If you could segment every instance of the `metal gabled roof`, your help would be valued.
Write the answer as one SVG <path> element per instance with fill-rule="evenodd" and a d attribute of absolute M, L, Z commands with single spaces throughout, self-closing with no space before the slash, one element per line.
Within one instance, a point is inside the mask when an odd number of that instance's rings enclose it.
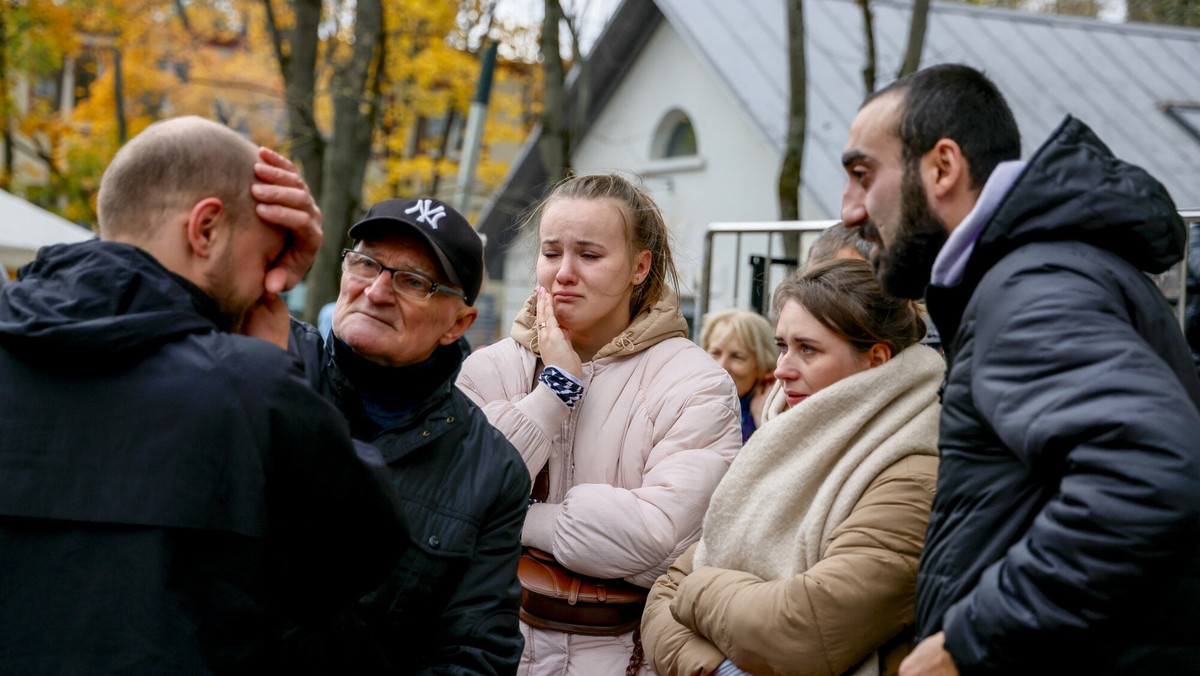
<path fill-rule="evenodd" d="M 1179 208 L 1200 207 L 1200 139 L 1163 110 L 1170 103 L 1200 104 L 1200 30 L 1141 24 L 1126 24 L 938 1 L 931 4 L 921 65 L 958 61 L 981 69 L 993 79 L 1007 98 L 1022 132 L 1023 156 L 1030 156 L 1068 112 L 1092 127 L 1119 157 L 1145 168 L 1166 185 Z M 742 110 L 766 142 L 782 154 L 787 108 L 786 18 L 784 0 L 624 0 L 594 47 L 593 91 L 598 93 L 585 120 L 592 121 L 664 17 Z M 838 217 L 845 178 L 840 159 L 850 123 L 865 94 L 862 72 L 865 56 L 861 8 L 855 0 L 805 0 L 808 103 L 802 201 L 806 218 Z M 546 176 L 536 149 L 536 129 L 492 204 L 481 216 L 479 229 L 488 235 L 488 273 L 498 277 L 516 217 L 543 192 Z M 906 45 L 911 4 L 903 0 L 872 0 L 877 56 L 877 87 L 893 80 Z"/>
<path fill-rule="evenodd" d="M 1102 21 L 953 3 L 932 3 L 921 64 L 962 62 L 984 70 L 1007 97 L 1022 132 L 1023 155 L 1029 156 L 1068 112 L 1091 126 L 1119 157 L 1146 168 L 1167 186 L 1179 207 L 1200 205 L 1200 141 L 1162 109 L 1170 102 L 1200 102 L 1200 30 Z M 786 18 L 783 0 L 654 0 L 662 13 L 743 110 L 766 141 L 782 153 L 786 124 Z M 804 169 L 805 201 L 811 211 L 836 217 L 844 181 L 840 157 L 850 122 L 865 93 L 861 71 L 866 59 L 861 8 L 854 0 L 805 0 L 808 107 Z M 911 3 L 898 0 L 873 0 L 878 86 L 893 80 L 907 40 Z"/>

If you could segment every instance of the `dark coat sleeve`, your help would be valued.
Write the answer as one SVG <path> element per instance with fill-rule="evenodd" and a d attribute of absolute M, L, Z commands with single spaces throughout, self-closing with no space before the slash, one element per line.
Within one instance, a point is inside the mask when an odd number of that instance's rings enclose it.
<path fill-rule="evenodd" d="M 1186 269 L 1186 311 L 1185 328 L 1186 336 L 1195 366 L 1200 374 L 1200 222 L 1191 222 L 1188 229 L 1189 234 Z"/>
<path fill-rule="evenodd" d="M 519 628 L 520 587 L 517 578 L 517 565 L 521 553 L 520 534 L 527 508 L 530 482 L 520 457 L 505 438 L 488 423 L 480 411 L 475 410 L 472 436 L 485 437 L 481 442 L 491 453 L 510 455 L 513 461 L 504 465 L 503 475 L 497 478 L 496 498 L 487 512 L 489 518 L 480 526 L 474 553 L 468 566 L 445 606 L 439 647 L 431 653 L 429 667 L 423 674 L 515 674 L 524 643 Z M 474 442 L 469 436 L 465 443 Z"/>
<path fill-rule="evenodd" d="M 314 389 L 322 391 L 322 376 L 321 363 L 325 345 L 317 329 L 311 325 L 291 317 L 290 324 L 290 334 L 288 348 L 288 353 L 300 360 L 305 376 Z"/>
<path fill-rule="evenodd" d="M 270 407 L 271 465 L 268 471 L 268 511 L 274 527 L 270 537 L 276 584 L 292 615 L 302 619 L 318 618 L 347 605 L 379 583 L 397 560 L 406 532 L 388 470 L 376 448 L 352 442 L 347 425 L 337 410 L 310 387 L 297 362 L 288 358 L 289 366 L 271 362 L 274 373 L 260 372 L 255 378 L 255 397 L 262 397 Z"/>
<path fill-rule="evenodd" d="M 984 571 L 974 588 L 944 614 L 945 647 L 965 672 L 974 667 L 1004 669 L 1006 661 L 1054 641 L 1054 637 L 1079 636 L 1095 623 L 1118 614 L 1139 595 L 1155 593 L 1154 581 L 1178 573 L 1200 532 L 1200 470 L 1196 449 L 1200 418 L 1179 378 L 1136 329 L 1130 316 L 1129 299 L 1110 269 L 1051 263 L 1027 266 L 999 279 L 985 279 L 972 303 L 983 297 L 988 305 L 970 328 L 976 341 L 970 382 L 973 404 L 999 439 L 1046 486 L 1046 501 L 1023 536 L 999 560 Z"/>

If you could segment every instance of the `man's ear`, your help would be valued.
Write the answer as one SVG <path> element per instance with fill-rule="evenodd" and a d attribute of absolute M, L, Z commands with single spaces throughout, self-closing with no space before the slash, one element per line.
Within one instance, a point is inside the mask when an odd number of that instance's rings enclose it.
<path fill-rule="evenodd" d="M 953 231 L 972 209 L 977 201 L 981 187 L 974 187 L 971 180 L 969 163 L 957 142 L 943 138 L 922 158 L 920 168 L 922 185 L 931 209 L 949 232 Z"/>
<path fill-rule="evenodd" d="M 188 243 L 194 255 L 201 258 L 206 258 L 211 254 L 219 233 L 221 222 L 225 213 L 222 201 L 214 196 L 202 200 L 194 205 L 188 215 L 186 231 Z"/>
<path fill-rule="evenodd" d="M 969 164 L 957 142 L 951 139 L 943 138 L 936 142 L 934 146 L 922 159 L 922 177 L 927 194 L 935 200 L 943 201 L 955 197 L 957 193 L 971 190 L 971 181 Z"/>
<path fill-rule="evenodd" d="M 454 324 L 445 332 L 439 340 L 439 345 L 448 345 L 456 341 L 472 326 L 476 319 L 478 314 L 478 309 L 472 306 L 464 306 L 457 310 Z"/>

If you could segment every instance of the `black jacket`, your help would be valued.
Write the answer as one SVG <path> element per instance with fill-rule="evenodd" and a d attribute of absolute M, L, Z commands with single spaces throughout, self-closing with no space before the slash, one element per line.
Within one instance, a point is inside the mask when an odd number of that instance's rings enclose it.
<path fill-rule="evenodd" d="M 1200 221 L 1190 223 L 1188 227 L 1189 231 L 1187 259 L 1186 284 L 1185 330 L 1186 336 L 1197 371 L 1200 372 Z"/>
<path fill-rule="evenodd" d="M 282 626 L 332 615 L 383 579 L 398 553 L 393 540 L 404 535 L 395 511 L 386 500 L 386 474 L 376 454 L 374 472 L 359 460 L 342 417 L 308 385 L 297 361 L 264 341 L 223 333 L 224 322 L 210 297 L 135 247 L 108 241 L 48 247 L 0 292 L 0 570 L 0 670 L 11 673 L 189 673 L 260 671 L 275 661 Z"/>
<path fill-rule="evenodd" d="M 963 673 L 1195 673 L 1200 667 L 1200 386 L 1176 318 L 1146 274 L 1164 271 L 1183 254 L 1183 226 L 1166 191 L 1144 171 L 1117 160 L 1086 126 L 1069 117 L 1032 159 L 980 235 L 960 285 L 928 288 L 928 307 L 946 342 L 948 378 L 944 389 L 938 484 L 918 581 L 917 617 L 920 636 L 945 630 L 946 646 Z"/>
<path fill-rule="evenodd" d="M 453 384 L 464 355 L 460 343 L 439 348 L 428 362 L 413 367 L 389 368 L 365 362 L 335 337 L 325 349 L 313 327 L 294 321 L 292 348 L 299 352 L 320 386 L 350 421 L 353 436 L 376 445 L 389 466 L 411 530 L 408 545 L 389 581 L 361 600 L 351 621 L 353 629 L 338 628 L 340 636 L 357 644 L 363 658 L 354 671 L 400 673 L 510 674 L 515 672 L 524 643 L 518 628 L 519 588 L 516 577 L 520 540 L 531 484 L 525 465 L 512 445 Z M 385 426 L 377 422 L 381 414 L 391 418 Z M 366 410 L 375 405 L 375 418 Z"/>

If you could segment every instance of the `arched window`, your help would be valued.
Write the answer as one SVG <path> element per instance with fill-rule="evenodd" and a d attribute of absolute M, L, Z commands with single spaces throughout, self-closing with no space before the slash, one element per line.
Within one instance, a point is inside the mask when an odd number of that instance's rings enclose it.
<path fill-rule="evenodd" d="M 679 109 L 673 109 L 666 114 L 660 123 L 654 138 L 651 155 L 652 159 L 661 159 L 685 157 L 692 157 L 698 155 L 698 146 L 694 128 L 688 116 Z"/>

